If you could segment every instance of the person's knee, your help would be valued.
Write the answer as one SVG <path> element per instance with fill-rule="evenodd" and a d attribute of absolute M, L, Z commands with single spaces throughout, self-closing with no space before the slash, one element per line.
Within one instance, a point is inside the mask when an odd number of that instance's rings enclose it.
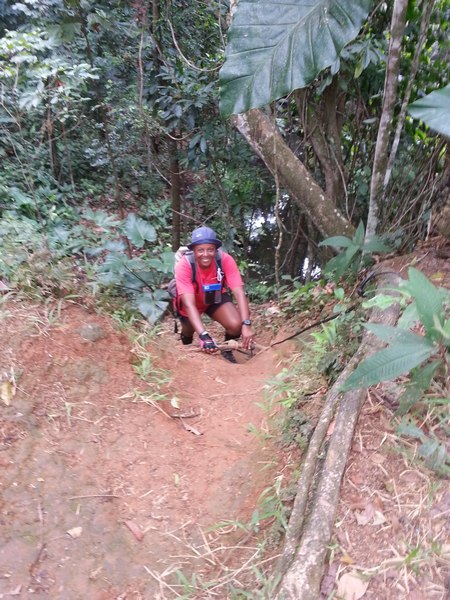
<path fill-rule="evenodd" d="M 240 321 L 238 320 L 230 320 L 230 322 L 226 324 L 225 330 L 226 328 L 226 332 L 230 337 L 230 339 L 240 337 L 241 333 L 241 330 L 242 326 Z"/>

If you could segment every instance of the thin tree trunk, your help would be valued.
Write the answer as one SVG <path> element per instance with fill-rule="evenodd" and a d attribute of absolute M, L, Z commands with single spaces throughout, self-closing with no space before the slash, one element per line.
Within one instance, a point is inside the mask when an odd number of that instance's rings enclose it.
<path fill-rule="evenodd" d="M 73 173 L 70 148 L 69 146 L 64 123 L 63 120 L 61 123 L 63 139 L 66 158 L 67 160 L 67 166 L 69 174 L 71 184 L 73 192 L 75 192 L 75 185 Z"/>
<path fill-rule="evenodd" d="M 383 192 L 383 186 L 388 160 L 388 149 L 396 100 L 396 95 L 400 65 L 402 40 L 405 27 L 408 0 L 395 0 L 391 24 L 391 35 L 385 81 L 383 104 L 382 112 L 378 131 L 371 182 L 369 208 L 366 231 L 366 240 L 373 238 L 376 233 L 378 223 L 379 207 Z"/>
<path fill-rule="evenodd" d="M 145 77 L 143 56 L 144 50 L 145 32 L 148 28 L 147 6 L 143 4 L 140 11 L 137 12 L 137 16 L 141 21 L 141 33 L 138 51 L 138 68 L 137 72 L 138 76 L 138 108 L 143 127 L 142 138 L 143 143 L 146 150 L 146 164 L 147 174 L 150 174 L 152 170 L 152 139 L 149 131 L 147 115 L 144 110 L 143 104 L 144 90 L 144 83 Z"/>
<path fill-rule="evenodd" d="M 417 73 L 421 51 L 426 38 L 426 35 L 435 0 L 424 0 L 426 7 L 422 15 L 419 38 L 416 47 L 410 71 L 408 77 L 407 87 L 404 95 L 400 112 L 397 122 L 396 131 L 389 158 L 383 184 L 383 195 L 388 186 L 396 156 L 401 134 L 403 127 L 414 81 Z"/>
<path fill-rule="evenodd" d="M 346 195 L 344 168 L 342 156 L 340 137 L 341 124 L 337 114 L 339 87 L 339 81 L 336 75 L 332 82 L 325 90 L 318 105 L 308 101 L 308 94 L 306 89 L 296 90 L 294 94 L 297 110 L 302 122 L 306 140 L 310 141 L 314 152 L 319 162 L 325 183 L 325 190 L 328 196 L 336 206 L 341 206 Z"/>
<path fill-rule="evenodd" d="M 354 229 L 350 222 L 342 215 L 311 175 L 303 164 L 295 155 L 284 141 L 278 129 L 264 112 L 258 109 L 252 109 L 246 113 L 233 116 L 231 121 L 274 175 L 277 171 L 280 185 L 287 191 L 303 212 L 311 219 L 315 226 L 324 237 L 339 235 L 353 236 Z"/>
<path fill-rule="evenodd" d="M 177 140 L 170 137 L 169 139 L 170 157 L 170 170 L 171 188 L 172 210 L 172 248 L 175 253 L 180 246 L 181 234 L 181 190 L 182 186 L 181 179 L 180 167 L 178 159 L 178 147 Z"/>

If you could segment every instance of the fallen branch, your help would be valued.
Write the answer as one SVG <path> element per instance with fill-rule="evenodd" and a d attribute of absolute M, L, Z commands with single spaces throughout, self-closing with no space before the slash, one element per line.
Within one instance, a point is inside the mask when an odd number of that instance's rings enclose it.
<path fill-rule="evenodd" d="M 367 332 L 359 349 L 328 393 L 325 401 L 325 405 L 310 444 L 298 485 L 298 491 L 286 534 L 284 549 L 275 576 L 282 577 L 275 600 L 317 600 L 320 596 L 320 588 L 326 551 L 332 535 L 341 483 L 359 414 L 366 397 L 366 389 L 356 389 L 341 395 L 339 390 L 343 382 L 358 363 L 364 358 L 382 347 L 382 342 Z M 369 322 L 374 322 L 393 325 L 397 322 L 400 308 L 397 304 L 383 311 L 374 308 Z M 323 444 L 329 424 L 336 409 L 335 426 L 327 449 L 323 449 Z M 380 287 L 392 286 L 399 281 L 390 274 L 380 282 Z M 319 470 L 319 458 L 326 451 L 325 459 Z M 308 514 L 307 505 L 312 506 Z M 314 490 L 312 482 L 317 482 Z"/>

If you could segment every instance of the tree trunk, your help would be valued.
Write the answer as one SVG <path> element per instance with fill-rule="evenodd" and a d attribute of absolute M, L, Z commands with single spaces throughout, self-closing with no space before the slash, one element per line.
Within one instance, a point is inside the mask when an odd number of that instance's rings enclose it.
<path fill-rule="evenodd" d="M 394 139 L 389 157 L 383 184 L 383 195 L 389 183 L 399 144 L 409 102 L 411 93 L 417 72 L 419 64 L 420 55 L 425 41 L 431 15 L 434 6 L 435 0 L 428 0 L 426 7 L 422 15 L 419 37 L 408 77 L 408 81 L 397 123 Z"/>
<path fill-rule="evenodd" d="M 432 221 L 438 232 L 446 238 L 450 239 L 450 146 L 447 144 L 444 169 L 442 180 L 443 182 L 442 187 L 439 193 L 440 198 L 436 205 L 436 210 L 434 210 L 434 216 Z"/>
<path fill-rule="evenodd" d="M 171 197 L 172 201 L 172 248 L 175 253 L 180 246 L 181 232 L 181 179 L 180 167 L 178 159 L 178 147 L 177 140 L 171 137 L 169 138 L 170 160 Z"/>
<path fill-rule="evenodd" d="M 325 405 L 308 448 L 301 475 L 297 485 L 298 492 L 288 526 L 285 545 L 278 568 L 278 574 L 282 576 L 275 600 L 317 600 L 320 596 L 320 588 L 326 551 L 332 535 L 342 478 L 360 410 L 367 395 L 366 389 L 357 389 L 340 395 L 339 389 L 352 370 L 363 358 L 372 354 L 383 346 L 382 342 L 371 333 L 366 333 L 360 348 L 327 394 Z M 399 314 L 399 305 L 396 304 L 385 310 L 374 309 L 369 321 L 394 326 Z M 335 426 L 331 436 L 323 466 L 319 460 L 328 428 L 337 407 Z M 390 288 L 398 282 L 398 277 L 389 274 L 383 278 L 383 285 Z M 307 505 L 312 507 L 307 515 Z"/>
<path fill-rule="evenodd" d="M 345 195 L 345 181 L 344 168 L 341 147 L 341 123 L 338 117 L 339 91 L 339 81 L 336 75 L 331 84 L 326 87 L 321 97 L 320 104 L 316 105 L 308 100 L 307 89 L 295 90 L 294 95 L 298 113 L 302 121 L 306 139 L 310 142 L 316 156 L 319 161 L 325 184 L 325 192 L 334 205 L 343 207 Z"/>
<path fill-rule="evenodd" d="M 284 141 L 278 129 L 266 114 L 258 109 L 252 109 L 246 113 L 233 116 L 232 121 L 234 125 L 264 162 L 271 172 L 279 178 L 280 185 L 284 187 L 303 212 L 309 217 L 320 232 L 325 237 L 340 235 L 352 237 L 354 229 L 350 222 L 344 217 L 313 178 L 303 164 L 295 155 Z"/>
<path fill-rule="evenodd" d="M 376 232 L 378 221 L 379 206 L 383 191 L 383 187 L 388 161 L 388 149 L 396 100 L 396 95 L 400 66 L 402 41 L 405 25 L 408 0 L 395 0 L 391 24 L 391 35 L 386 73 L 382 113 L 378 131 L 371 182 L 369 208 L 366 231 L 366 240 L 372 239 Z"/>

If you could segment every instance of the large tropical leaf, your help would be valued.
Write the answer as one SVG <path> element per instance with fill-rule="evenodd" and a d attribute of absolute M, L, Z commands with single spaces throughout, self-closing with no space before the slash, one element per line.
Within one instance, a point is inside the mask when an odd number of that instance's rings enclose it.
<path fill-rule="evenodd" d="M 289 93 L 293 90 L 304 87 L 314 80 L 321 70 L 335 63 L 343 47 L 356 36 L 369 11 L 371 0 L 239 0 L 229 33 L 225 64 L 221 70 L 221 112 L 225 115 L 241 113 L 253 108 L 261 107 Z"/>
<path fill-rule="evenodd" d="M 156 229 L 148 222 L 132 213 L 130 213 L 126 221 L 125 228 L 126 235 L 137 248 L 142 248 L 146 241 L 153 242 L 157 239 Z"/>
<path fill-rule="evenodd" d="M 367 387 L 385 381 L 393 380 L 399 376 L 408 372 L 430 357 L 435 351 L 435 347 L 428 339 L 417 336 L 417 341 L 414 343 L 396 343 L 389 347 L 374 354 L 363 361 L 347 379 L 340 390 L 345 391 L 361 387 Z"/>
<path fill-rule="evenodd" d="M 443 88 L 432 92 L 428 95 L 416 101 L 408 106 L 408 110 L 412 117 L 422 120 L 426 125 L 445 136 L 450 137 L 450 84 Z"/>
<path fill-rule="evenodd" d="M 159 299 L 159 295 L 153 295 L 149 293 L 141 293 L 136 298 L 136 304 L 139 310 L 144 317 L 152 324 L 156 322 L 162 315 L 166 309 L 168 305 L 168 301 L 163 301 Z"/>

